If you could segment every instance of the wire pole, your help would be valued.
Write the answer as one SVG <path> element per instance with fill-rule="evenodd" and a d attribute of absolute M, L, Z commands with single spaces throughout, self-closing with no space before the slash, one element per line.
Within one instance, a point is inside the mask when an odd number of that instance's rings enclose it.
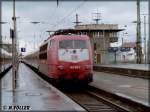
<path fill-rule="evenodd" d="M 142 54 L 141 41 L 141 26 L 140 13 L 140 0 L 137 0 L 137 35 L 136 46 L 136 50 L 137 60 L 136 60 L 138 64 L 141 64 L 142 60 Z"/>
<path fill-rule="evenodd" d="M 101 12 L 100 14 L 97 10 L 97 13 L 93 13 L 93 17 L 94 15 L 93 20 L 96 21 L 96 24 L 99 24 L 99 22 L 101 19 L 100 20 Z"/>
<path fill-rule="evenodd" d="M 75 27 L 76 26 L 80 25 L 78 24 L 81 23 L 78 18 L 78 14 L 76 14 L 76 18 L 75 22 L 72 23 L 75 23 Z"/>
<path fill-rule="evenodd" d="M 0 111 L 2 111 L 2 90 L 1 89 L 2 89 L 1 85 L 2 87 L 1 77 L 0 79 Z M 1 55 L 1 49 L 2 45 L 1 47 L 2 43 L 2 36 L 1 23 L 0 26 L 0 57 Z M 0 23 L 2 19 L 2 1 L 0 0 Z M 0 62 L 0 73 L 2 72 L 1 68 L 2 70 L 1 66 L 2 67 Z"/>
<path fill-rule="evenodd" d="M 1 30 L 2 23 L 1 25 L 2 19 L 2 1 L 0 0 L 0 57 L 1 55 L 2 42 L 2 28 Z M 2 70 L 1 69 L 1 62 L 0 65 L 0 74 Z"/>
<path fill-rule="evenodd" d="M 12 66 L 13 64 L 12 71 L 12 84 L 13 82 L 12 86 L 13 92 L 15 90 L 16 86 L 16 76 L 17 70 L 16 61 L 17 63 L 16 59 L 17 61 L 16 57 L 17 59 L 16 54 L 17 54 L 16 49 L 16 22 L 15 9 L 15 0 L 13 0 L 13 18 L 12 16 L 13 24 L 14 26 L 12 27 L 14 27 L 12 41 Z"/>
<path fill-rule="evenodd" d="M 147 45 L 146 40 L 147 42 L 146 35 L 146 16 L 144 16 L 144 49 L 145 59 L 145 63 L 146 65 L 147 57 L 147 51 L 146 53 L 147 50 L 147 46 L 146 48 Z"/>

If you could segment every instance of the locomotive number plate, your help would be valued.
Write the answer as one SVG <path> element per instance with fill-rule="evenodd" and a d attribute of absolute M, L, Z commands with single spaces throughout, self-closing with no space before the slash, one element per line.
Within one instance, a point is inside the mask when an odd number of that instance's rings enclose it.
<path fill-rule="evenodd" d="M 80 69 L 80 66 L 70 66 L 70 69 Z"/>

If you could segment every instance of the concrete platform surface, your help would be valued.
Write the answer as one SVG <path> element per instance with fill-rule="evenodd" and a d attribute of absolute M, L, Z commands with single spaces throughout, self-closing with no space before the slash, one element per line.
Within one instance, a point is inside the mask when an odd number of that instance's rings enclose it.
<path fill-rule="evenodd" d="M 146 79 L 136 78 L 125 76 L 117 75 L 108 73 L 98 72 L 94 72 L 94 81 L 91 83 L 89 84 L 93 86 L 104 90 L 118 95 L 132 100 L 143 104 L 146 105 L 150 106 L 149 103 L 149 98 L 148 100 L 149 92 L 149 81 Z"/>
<path fill-rule="evenodd" d="M 150 65 L 148 64 L 135 64 L 123 63 L 119 63 L 117 64 L 96 64 L 93 66 L 99 66 L 110 67 L 123 68 L 135 69 L 140 70 L 149 70 Z"/>
<path fill-rule="evenodd" d="M 12 88 L 12 72 L 11 70 L 3 77 L 2 82 L 2 88 L 1 86 L 2 92 L 2 110 L 7 111 L 17 110 L 22 111 L 54 111 L 85 111 L 84 109 L 74 102 L 69 98 L 52 86 L 38 76 L 29 68 L 25 65 L 24 64 L 20 64 L 19 68 L 19 72 L 17 78 L 17 82 L 16 89 L 13 93 Z"/>

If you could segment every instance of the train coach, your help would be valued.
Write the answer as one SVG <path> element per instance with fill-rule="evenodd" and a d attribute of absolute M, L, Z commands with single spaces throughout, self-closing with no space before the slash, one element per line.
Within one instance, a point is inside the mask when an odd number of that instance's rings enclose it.
<path fill-rule="evenodd" d="M 39 51 L 27 57 L 32 57 L 32 59 L 34 54 L 34 59 L 33 61 L 27 61 L 33 64 L 33 63 L 34 60 L 34 63 L 37 63 L 33 65 L 40 69 L 38 70 L 52 79 L 57 82 L 82 82 L 87 84 L 91 82 L 92 82 L 93 76 L 92 77 L 93 67 L 93 59 L 92 61 L 93 52 L 91 48 L 91 45 L 89 37 L 85 35 L 56 35 L 49 38 L 40 46 Z"/>

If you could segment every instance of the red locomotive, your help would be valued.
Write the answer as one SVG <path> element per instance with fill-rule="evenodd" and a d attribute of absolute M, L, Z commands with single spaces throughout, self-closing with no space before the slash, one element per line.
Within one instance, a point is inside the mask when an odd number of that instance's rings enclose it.
<path fill-rule="evenodd" d="M 92 80 L 93 62 L 92 57 L 93 53 L 92 51 L 89 37 L 85 35 L 56 35 L 47 39 L 41 46 L 39 50 L 38 57 L 39 59 L 37 68 L 43 73 L 49 75 L 47 76 L 59 82 L 62 81 L 80 82 L 84 82 L 87 84 L 91 82 Z"/>

